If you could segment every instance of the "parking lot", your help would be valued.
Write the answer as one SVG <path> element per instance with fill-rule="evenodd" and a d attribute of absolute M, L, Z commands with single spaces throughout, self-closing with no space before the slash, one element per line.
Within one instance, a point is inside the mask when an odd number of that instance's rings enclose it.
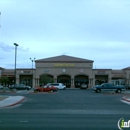
<path fill-rule="evenodd" d="M 74 89 L 72 90 L 68 89 L 66 90 L 59 90 L 58 92 L 50 93 L 25 93 L 25 91 L 22 91 L 18 93 L 13 93 L 10 95 L 22 95 L 26 97 L 24 101 L 17 105 L 12 107 L 1 109 L 0 110 L 1 119 L 0 128 L 4 130 L 5 127 L 9 129 L 11 128 L 15 130 L 18 126 L 20 130 L 24 129 L 22 128 L 30 130 L 34 129 L 35 130 L 36 128 L 49 130 L 52 129 L 57 130 L 61 129 L 63 130 L 67 130 L 71 129 L 72 130 L 79 129 L 83 130 L 90 129 L 106 129 L 104 130 L 111 129 L 118 129 L 117 127 L 117 123 L 120 118 L 125 118 L 126 120 L 129 119 L 130 110 L 130 106 L 122 102 L 121 101 L 122 97 L 127 94 L 121 93 L 123 94 L 103 93 L 96 93 L 91 90 L 86 90 Z M 5 94 L 8 95 L 10 94 Z"/>

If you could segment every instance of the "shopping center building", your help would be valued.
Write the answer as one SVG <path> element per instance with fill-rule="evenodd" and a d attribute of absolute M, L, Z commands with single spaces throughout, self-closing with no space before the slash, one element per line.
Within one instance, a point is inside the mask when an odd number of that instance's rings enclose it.
<path fill-rule="evenodd" d="M 93 69 L 93 60 L 83 59 L 81 58 L 64 55 L 62 55 L 60 56 L 52 57 L 43 59 L 35 60 L 35 68 L 17 68 L 16 71 L 16 83 L 23 83 L 34 87 L 38 85 L 45 84 L 45 80 L 46 78 L 47 82 L 59 82 L 63 83 L 69 88 L 79 88 L 83 83 L 88 84 L 89 87 L 106 82 L 110 82 L 116 84 L 116 85 L 120 84 L 127 85 L 125 84 L 130 84 L 130 67 L 124 68 L 120 70 L 106 69 Z M 5 84 L 14 84 L 15 78 L 15 74 L 14 69 L 10 69 L 2 68 L 0 66 L 0 77 L 8 77 L 9 81 Z"/>

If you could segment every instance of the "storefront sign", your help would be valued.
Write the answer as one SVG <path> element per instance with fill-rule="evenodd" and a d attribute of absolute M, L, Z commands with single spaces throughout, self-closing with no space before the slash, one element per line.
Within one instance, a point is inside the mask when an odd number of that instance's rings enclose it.
<path fill-rule="evenodd" d="M 12 74 L 4 74 L 1 76 L 6 77 L 10 76 L 8 77 L 14 77 L 14 75 Z"/>
<path fill-rule="evenodd" d="M 99 71 L 96 73 L 101 74 L 105 74 L 107 72 L 103 71 Z"/>
<path fill-rule="evenodd" d="M 72 63 L 54 63 L 54 66 L 57 67 L 74 67 L 76 65 Z"/>
<path fill-rule="evenodd" d="M 21 73 L 30 73 L 30 71 L 21 71 Z"/>

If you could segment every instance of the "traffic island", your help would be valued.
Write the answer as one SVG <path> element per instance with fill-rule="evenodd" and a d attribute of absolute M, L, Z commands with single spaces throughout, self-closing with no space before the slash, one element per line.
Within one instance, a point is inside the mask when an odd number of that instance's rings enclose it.
<path fill-rule="evenodd" d="M 0 96 L 1 98 L 0 104 L 0 108 L 7 107 L 14 106 L 18 104 L 24 100 L 26 98 L 23 96 L 7 96 L 3 97 L 5 96 Z"/>
<path fill-rule="evenodd" d="M 130 104 L 130 96 L 126 96 L 122 97 L 121 101 L 124 103 L 128 104 L 129 106 Z"/>
<path fill-rule="evenodd" d="M 121 99 L 125 101 L 126 101 L 130 103 L 130 96 L 125 96 Z"/>

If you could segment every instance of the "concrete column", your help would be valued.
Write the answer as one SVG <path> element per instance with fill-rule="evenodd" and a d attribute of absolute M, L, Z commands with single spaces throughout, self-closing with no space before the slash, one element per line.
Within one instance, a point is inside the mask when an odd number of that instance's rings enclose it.
<path fill-rule="evenodd" d="M 35 87 L 36 85 L 36 77 L 35 79 Z"/>
<path fill-rule="evenodd" d="M 93 78 L 92 81 L 92 86 L 95 86 L 95 78 Z"/>
<path fill-rule="evenodd" d="M 38 79 L 36 77 L 36 85 L 38 85 Z"/>
<path fill-rule="evenodd" d="M 108 83 L 111 83 L 111 78 L 108 78 Z"/>
<path fill-rule="evenodd" d="M 130 79 L 126 79 L 126 84 L 129 84 L 130 83 Z"/>
<path fill-rule="evenodd" d="M 57 78 L 54 78 L 54 82 L 57 83 Z"/>
<path fill-rule="evenodd" d="M 93 81 L 92 83 L 93 79 L 89 79 L 89 82 L 88 87 L 92 87 Z"/>
<path fill-rule="evenodd" d="M 39 83 L 39 77 L 37 80 L 37 85 L 41 85 Z"/>
<path fill-rule="evenodd" d="M 35 79 L 33 78 L 32 88 L 36 87 L 35 86 Z"/>
<path fill-rule="evenodd" d="M 74 76 L 71 76 L 71 88 L 75 88 L 74 81 Z"/>
<path fill-rule="evenodd" d="M 37 85 L 39 85 L 38 81 L 38 77 L 37 80 Z"/>
<path fill-rule="evenodd" d="M 57 83 L 57 75 L 54 75 L 53 78 L 54 79 L 54 83 Z"/>
<path fill-rule="evenodd" d="M 37 84 L 37 79 L 35 77 L 35 87 Z"/>
<path fill-rule="evenodd" d="M 20 83 L 19 78 L 16 78 L 16 84 L 19 84 Z"/>

